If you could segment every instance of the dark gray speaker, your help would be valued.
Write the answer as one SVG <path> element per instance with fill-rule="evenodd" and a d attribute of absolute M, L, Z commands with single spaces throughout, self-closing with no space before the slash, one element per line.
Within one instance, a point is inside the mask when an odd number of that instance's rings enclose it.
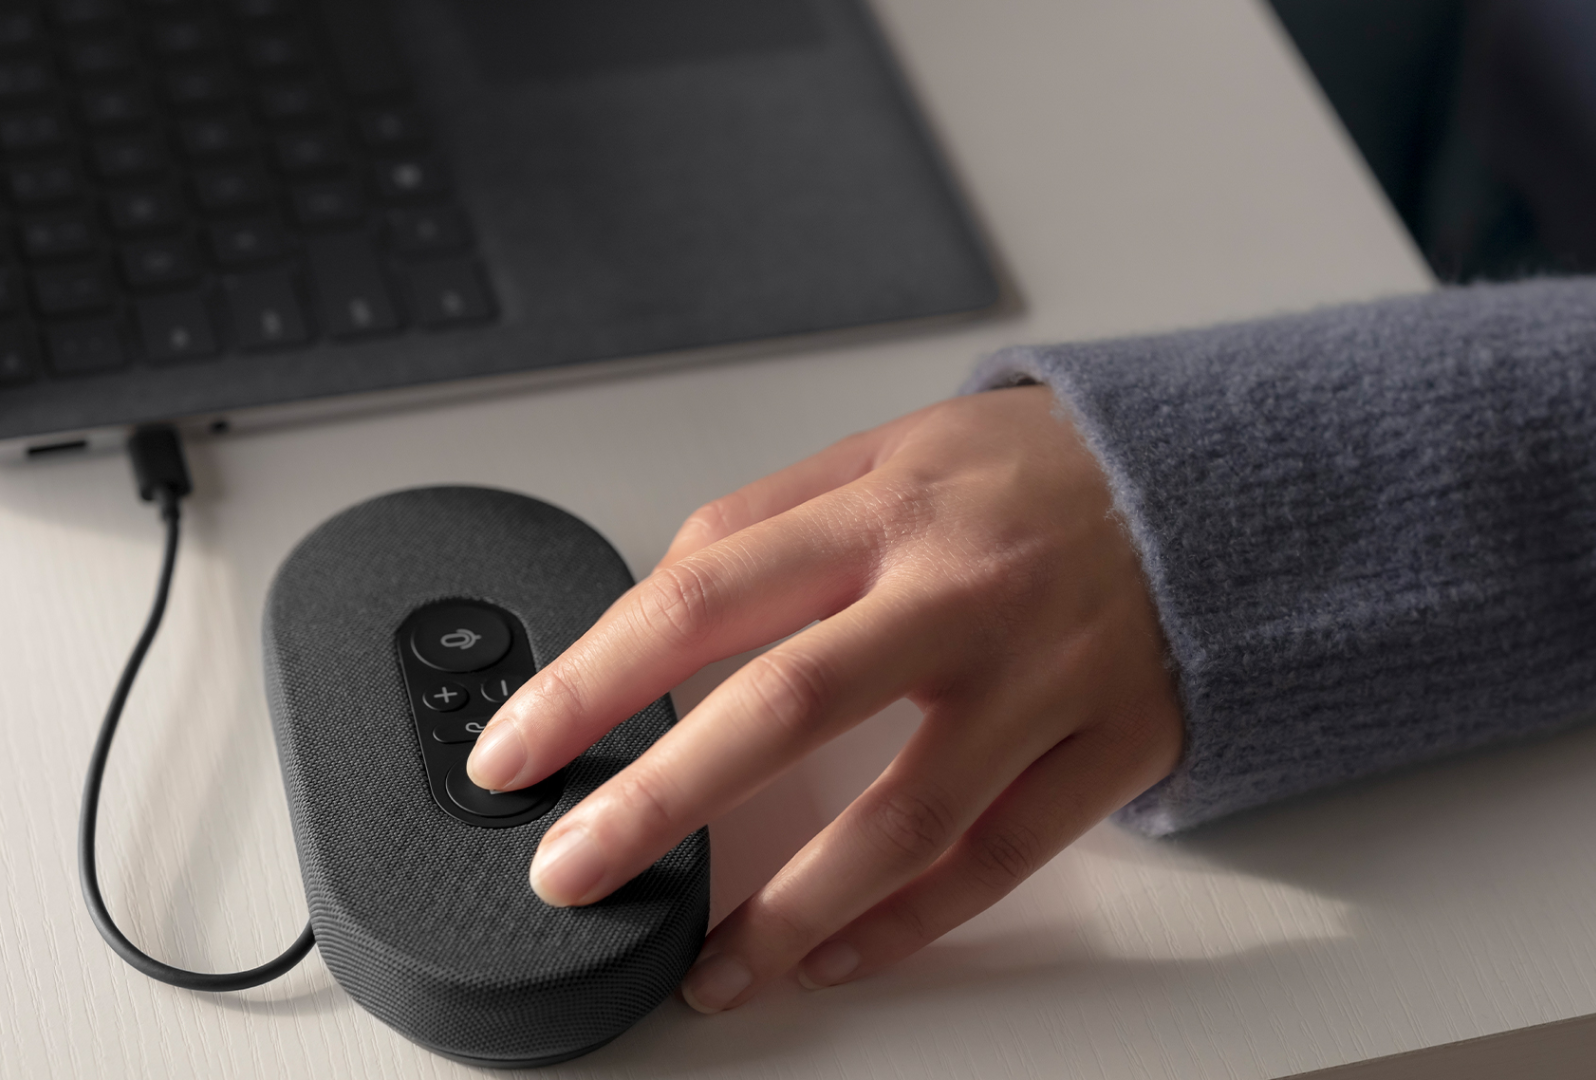
<path fill-rule="evenodd" d="M 643 752 L 675 723 L 672 705 L 663 697 L 612 730 L 547 783 L 514 795 L 490 795 L 462 780 L 465 755 L 508 678 L 517 682 L 564 650 L 633 582 L 621 558 L 598 533 L 562 510 L 514 493 L 469 487 L 435 487 L 384 495 L 340 513 L 310 534 L 278 570 L 265 607 L 264 644 L 269 699 L 310 915 L 325 964 L 355 1000 L 402 1034 L 433 1051 L 474 1065 L 547 1065 L 602 1046 L 655 1007 L 677 984 L 702 944 L 709 911 L 708 830 L 699 830 L 611 897 L 589 907 L 558 909 L 545 905 L 529 888 L 526 869 L 549 824 Z"/>

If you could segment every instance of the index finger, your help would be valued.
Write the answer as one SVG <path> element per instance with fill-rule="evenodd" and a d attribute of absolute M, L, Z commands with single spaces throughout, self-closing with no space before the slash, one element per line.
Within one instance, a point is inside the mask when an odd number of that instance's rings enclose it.
<path fill-rule="evenodd" d="M 756 525 L 658 571 L 628 592 L 581 638 L 527 682 L 496 714 L 470 754 L 467 771 L 475 783 L 491 790 L 517 790 L 552 774 L 614 726 L 708 663 L 769 642 L 839 610 L 862 594 L 873 558 L 860 557 L 870 545 L 869 533 L 854 525 L 856 500 L 838 494 Z"/>

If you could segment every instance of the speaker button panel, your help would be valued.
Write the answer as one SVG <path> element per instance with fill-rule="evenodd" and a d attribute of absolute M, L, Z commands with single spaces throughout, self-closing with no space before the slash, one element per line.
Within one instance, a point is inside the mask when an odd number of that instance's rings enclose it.
<path fill-rule="evenodd" d="M 474 743 L 499 706 L 536 670 L 535 658 L 521 620 L 500 607 L 477 600 L 447 600 L 426 605 L 411 613 L 397 630 L 395 644 L 432 797 L 441 810 L 467 825 L 491 828 L 511 827 L 535 820 L 553 808 L 564 788 L 564 770 L 524 791 L 496 793 L 479 788 L 467 777 L 464 766 Z M 457 679 L 440 678 L 440 671 L 463 676 Z"/>

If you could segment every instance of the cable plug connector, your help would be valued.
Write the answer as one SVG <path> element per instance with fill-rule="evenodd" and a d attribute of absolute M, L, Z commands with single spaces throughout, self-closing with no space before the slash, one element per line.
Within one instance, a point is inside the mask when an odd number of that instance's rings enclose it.
<path fill-rule="evenodd" d="M 193 491 L 192 484 L 179 434 L 170 424 L 140 426 L 128 439 L 127 447 L 141 500 L 159 502 L 163 518 L 177 516 L 179 502 Z"/>

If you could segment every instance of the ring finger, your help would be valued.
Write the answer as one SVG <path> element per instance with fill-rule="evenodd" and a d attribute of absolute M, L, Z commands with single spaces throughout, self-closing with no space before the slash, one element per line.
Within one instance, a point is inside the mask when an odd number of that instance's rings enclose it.
<path fill-rule="evenodd" d="M 820 942 L 926 871 L 1031 762 L 1066 735 L 1073 718 L 1059 713 L 1041 718 L 1001 694 L 986 694 L 971 701 L 939 704 L 883 775 L 788 863 L 778 875 L 716 928 L 683 984 L 683 997 L 699 1011 L 717 1011 L 741 1003 L 764 982 L 792 967 Z"/>
<path fill-rule="evenodd" d="M 857 979 L 902 959 L 994 904 L 1092 826 L 1150 786 L 1172 766 L 1168 754 L 1153 753 L 1115 728 L 1100 724 L 1064 740 L 1030 766 L 927 871 L 879 903 L 812 950 L 800 967 L 799 980 L 811 990 Z"/>

